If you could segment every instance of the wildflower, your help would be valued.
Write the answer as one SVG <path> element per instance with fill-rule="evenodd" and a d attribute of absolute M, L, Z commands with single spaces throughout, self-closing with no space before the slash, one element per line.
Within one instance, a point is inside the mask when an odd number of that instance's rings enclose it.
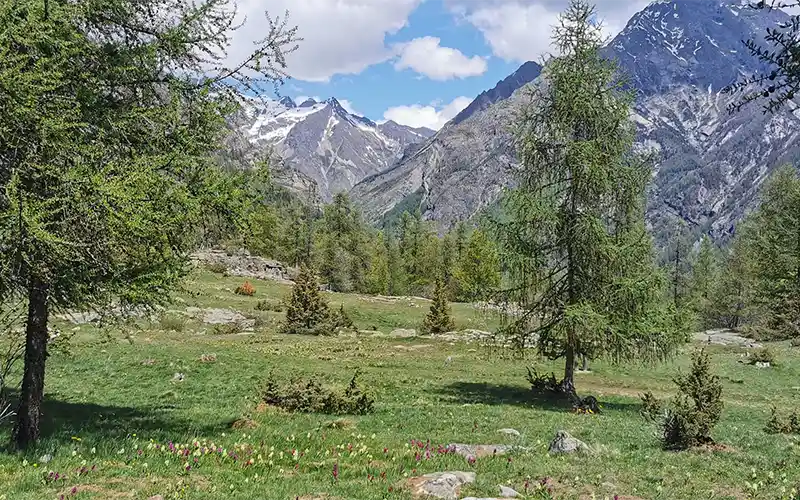
<path fill-rule="evenodd" d="M 334 481 L 338 481 L 339 472 L 339 468 L 338 463 L 335 463 L 333 467 L 333 471 L 332 472 Z"/>
<path fill-rule="evenodd" d="M 77 487 L 73 487 L 71 490 L 71 494 L 74 495 L 77 493 Z"/>
<path fill-rule="evenodd" d="M 91 454 L 95 454 L 96 452 L 96 448 L 94 447 L 92 447 L 90 451 Z"/>

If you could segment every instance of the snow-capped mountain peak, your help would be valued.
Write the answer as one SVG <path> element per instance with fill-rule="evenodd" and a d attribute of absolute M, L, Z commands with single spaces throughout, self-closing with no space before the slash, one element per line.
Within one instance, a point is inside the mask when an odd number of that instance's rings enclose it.
<path fill-rule="evenodd" d="M 416 129 L 394 123 L 378 125 L 368 118 L 349 113 L 334 96 L 320 102 L 310 97 L 297 106 L 288 96 L 278 100 L 250 101 L 241 114 L 246 118 L 236 125 L 255 148 L 272 147 L 282 158 L 285 164 L 314 180 L 319 188 L 319 193 L 323 199 L 330 199 L 335 192 L 346 191 L 365 177 L 390 166 L 408 146 L 423 141 L 435 133 L 427 129 Z"/>

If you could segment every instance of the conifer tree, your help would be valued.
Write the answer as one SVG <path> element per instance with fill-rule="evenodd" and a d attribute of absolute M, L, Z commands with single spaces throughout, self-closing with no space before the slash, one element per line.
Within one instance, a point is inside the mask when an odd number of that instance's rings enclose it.
<path fill-rule="evenodd" d="M 435 287 L 433 299 L 430 309 L 423 322 L 422 331 L 427 334 L 433 335 L 446 333 L 455 330 L 455 325 L 451 313 L 451 311 L 447 296 L 447 291 L 444 279 L 440 278 L 435 281 Z"/>
<path fill-rule="evenodd" d="M 459 300 L 474 301 L 485 298 L 492 292 L 498 289 L 501 280 L 499 256 L 495 245 L 483 230 L 475 229 L 469 238 L 458 267 L 457 275 L 460 288 Z"/>
<path fill-rule="evenodd" d="M 387 287 L 389 295 L 396 296 L 405 295 L 408 291 L 408 278 L 406 274 L 402 256 L 397 238 L 394 235 L 392 231 L 387 231 L 385 235 L 385 244 L 387 255 L 388 283 Z"/>
<path fill-rule="evenodd" d="M 713 311 L 713 303 L 718 277 L 718 262 L 716 248 L 708 236 L 704 235 L 701 241 L 699 249 L 692 262 L 692 270 L 690 287 L 695 314 L 705 329 L 716 325 Z"/>
<path fill-rule="evenodd" d="M 378 232 L 373 235 L 370 243 L 371 244 L 369 270 L 366 279 L 367 293 L 374 294 L 384 295 L 389 294 L 390 284 L 389 255 L 385 237 L 383 232 Z"/>
<path fill-rule="evenodd" d="M 755 280 L 755 304 L 764 314 L 763 328 L 770 336 L 781 339 L 800 338 L 800 175 L 794 167 L 786 166 L 775 172 L 763 189 L 761 206 L 748 218 L 747 229 L 744 233 L 750 252 Z"/>
<path fill-rule="evenodd" d="M 293 334 L 304 334 L 319 335 L 332 333 L 331 314 L 328 304 L 320 290 L 316 275 L 310 267 L 301 264 L 298 276 L 295 281 L 287 307 L 286 317 L 281 329 L 282 333 Z"/>
<path fill-rule="evenodd" d="M 22 387 L 14 435 L 17 446 L 25 449 L 39 439 L 47 350 L 49 313 L 54 309 L 133 307 L 164 303 L 187 272 L 188 254 L 197 242 L 194 229 L 213 219 L 215 227 L 232 227 L 241 222 L 240 187 L 213 163 L 225 131 L 224 118 L 236 108 L 243 88 L 259 95 L 264 81 L 271 87 L 285 76 L 285 53 L 296 42 L 295 31 L 280 20 L 266 19 L 263 36 L 246 58 L 231 65 L 227 52 L 237 24 L 230 0 L 109 0 L 93 2 L 19 0 L 0 2 L 0 186 L 0 294 L 27 298 L 26 347 Z"/>
<path fill-rule="evenodd" d="M 550 60 L 544 68 L 542 84 L 536 86 L 518 128 L 520 165 L 516 172 L 516 186 L 505 198 L 502 217 L 496 221 L 509 273 L 509 287 L 504 294 L 507 302 L 520 304 L 522 314 L 508 316 L 504 330 L 519 345 L 525 345 L 525 339 L 534 339 L 541 353 L 553 359 L 564 358 L 565 367 L 560 389 L 575 396 L 574 376 L 576 356 L 607 357 L 614 361 L 661 359 L 668 355 L 679 340 L 670 328 L 667 313 L 661 308 L 664 279 L 655 267 L 652 244 L 644 226 L 644 193 L 650 177 L 649 161 L 633 152 L 634 131 L 629 116 L 633 99 L 618 76 L 615 64 L 600 57 L 603 40 L 601 29 L 594 21 L 596 11 L 584 0 L 573 0 L 555 28 L 553 42 L 561 55 Z"/>
<path fill-rule="evenodd" d="M 723 327 L 734 329 L 738 329 L 747 323 L 753 315 L 753 297 L 754 281 L 752 261 L 747 243 L 747 237 L 741 233 L 748 231 L 746 226 L 740 226 L 736 236 L 725 258 L 722 271 L 713 291 L 712 306 L 712 312 L 715 323 Z"/>

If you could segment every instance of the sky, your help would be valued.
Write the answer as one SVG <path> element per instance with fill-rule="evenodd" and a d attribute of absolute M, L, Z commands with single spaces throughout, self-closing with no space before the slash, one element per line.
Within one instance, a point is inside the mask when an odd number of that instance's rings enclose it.
<path fill-rule="evenodd" d="M 286 71 L 291 77 L 279 90 L 281 96 L 288 96 L 300 102 L 310 96 L 318 100 L 334 97 L 348 110 L 376 121 L 393 120 L 408 126 L 438 129 L 465 107 L 481 92 L 491 88 L 528 60 L 539 60 L 551 51 L 550 34 L 559 14 L 568 4 L 568 0 L 238 0 L 238 12 L 244 24 L 233 36 L 229 58 L 241 58 L 252 50 L 252 41 L 265 37 L 267 24 L 264 15 L 283 16 L 287 10 L 289 26 L 297 26 L 297 35 L 302 38 L 297 49 L 286 56 Z M 621 30 L 633 14 L 645 7 L 650 0 L 595 0 L 598 15 L 609 37 Z"/>

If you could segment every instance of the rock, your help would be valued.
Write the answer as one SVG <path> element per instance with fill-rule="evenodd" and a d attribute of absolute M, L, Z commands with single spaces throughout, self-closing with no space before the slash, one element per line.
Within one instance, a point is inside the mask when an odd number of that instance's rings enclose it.
<path fill-rule="evenodd" d="M 475 482 L 476 476 L 475 472 L 471 472 L 451 471 L 453 472 L 438 472 L 412 478 L 408 481 L 413 498 L 420 498 L 431 497 L 448 500 L 457 500 L 462 485 Z"/>
<path fill-rule="evenodd" d="M 747 338 L 734 331 L 725 329 L 720 329 L 716 330 L 711 330 L 702 332 L 698 332 L 693 335 L 695 341 L 710 344 L 729 346 L 738 346 L 750 348 L 756 348 L 761 347 L 761 345 L 752 341 L 752 339 Z"/>
<path fill-rule="evenodd" d="M 480 444 L 476 445 L 464 444 L 452 444 L 448 446 L 453 449 L 454 452 L 468 459 L 476 459 L 490 456 L 503 455 L 513 450 L 514 446 L 504 445 L 484 445 Z"/>
<path fill-rule="evenodd" d="M 389 335 L 393 337 L 404 338 L 409 338 L 418 336 L 416 329 L 394 329 Z"/>
<path fill-rule="evenodd" d="M 46 454 L 42 456 L 41 456 L 39 461 L 44 464 L 49 463 L 51 460 L 52 462 L 53 456 L 50 454 Z"/>
<path fill-rule="evenodd" d="M 161 495 L 156 495 L 149 497 L 149 499 L 147 500 L 164 500 L 163 496 Z"/>
<path fill-rule="evenodd" d="M 588 446 L 583 442 L 573 437 L 565 431 L 559 429 L 549 447 L 549 453 L 554 454 L 568 454 L 578 452 L 582 453 L 590 451 L 589 450 Z"/>
<path fill-rule="evenodd" d="M 380 331 L 374 330 L 360 330 L 357 332 L 361 335 L 364 335 L 374 337 L 382 337 L 386 336 L 386 334 Z"/>
<path fill-rule="evenodd" d="M 520 496 L 520 494 L 512 488 L 501 485 L 499 486 L 500 490 L 500 493 L 501 497 L 506 498 L 515 498 Z"/>
<path fill-rule="evenodd" d="M 196 263 L 214 264 L 225 267 L 227 275 L 271 280 L 286 283 L 292 283 L 290 274 L 286 267 L 280 262 L 250 255 L 245 249 L 231 254 L 221 250 L 208 250 L 194 253 L 190 258 Z"/>
<path fill-rule="evenodd" d="M 498 432 L 504 434 L 511 436 L 519 437 L 521 435 L 520 432 L 515 429 L 511 428 L 502 428 L 504 429 L 499 429 Z"/>
<path fill-rule="evenodd" d="M 173 375 L 172 381 L 181 382 L 185 380 L 185 376 L 183 373 L 177 372 Z"/>
<path fill-rule="evenodd" d="M 236 324 L 242 329 L 250 329 L 254 327 L 255 323 L 255 319 L 249 319 L 240 313 L 231 309 L 217 308 L 212 308 L 202 309 L 194 307 L 190 307 L 185 310 L 186 314 L 201 321 L 205 324 L 215 325 L 226 324 Z"/>
<path fill-rule="evenodd" d="M 758 362 L 758 361 L 753 364 L 757 367 L 755 368 L 768 368 L 771 366 L 770 362 Z"/>

